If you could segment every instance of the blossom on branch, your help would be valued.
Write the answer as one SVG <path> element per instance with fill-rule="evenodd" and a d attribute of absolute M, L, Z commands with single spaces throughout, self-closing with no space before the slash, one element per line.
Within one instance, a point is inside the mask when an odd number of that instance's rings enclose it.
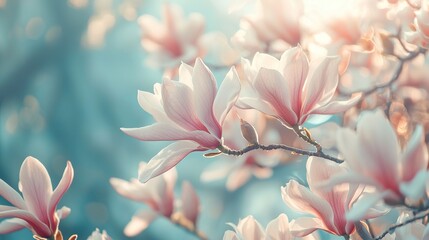
<path fill-rule="evenodd" d="M 70 209 L 66 207 L 57 210 L 57 206 L 62 197 L 69 188 L 72 182 L 74 174 L 72 164 L 68 162 L 58 186 L 53 191 L 50 177 L 45 167 L 36 158 L 29 156 L 24 161 L 20 170 L 20 187 L 23 197 L 0 178 L 0 196 L 13 205 L 13 206 L 0 205 L 0 218 L 8 218 L 0 223 L 0 234 L 5 234 L 17 231 L 26 228 L 30 229 L 36 237 L 43 238 L 49 238 L 57 235 L 60 219 L 67 217 L 70 213 Z"/>
<path fill-rule="evenodd" d="M 179 70 L 179 81 L 164 79 L 163 83 L 155 85 L 154 94 L 142 91 L 138 92 L 138 99 L 141 107 L 153 116 L 157 123 L 141 128 L 123 128 L 122 131 L 131 136 L 143 141 L 177 141 L 162 150 L 154 157 L 150 161 L 140 173 L 139 180 L 144 182 L 165 172 L 173 167 L 191 152 L 196 151 L 204 151 L 210 149 L 215 149 L 220 146 L 222 135 L 222 125 L 227 114 L 235 103 L 240 89 L 240 85 L 237 73 L 234 66 L 228 73 L 219 88 L 216 87 L 216 81 L 212 73 L 199 57 L 193 67 L 183 63 Z"/>
<path fill-rule="evenodd" d="M 346 218 L 346 214 L 361 194 L 363 189 L 360 185 L 346 184 L 340 184 L 328 190 L 317 186 L 320 182 L 326 181 L 333 175 L 346 172 L 345 168 L 337 164 L 315 157 L 310 157 L 307 162 L 307 174 L 308 188 L 300 184 L 294 180 L 289 181 L 282 189 L 282 197 L 286 204 L 297 211 L 314 215 L 314 217 L 301 217 L 291 222 L 291 231 L 294 236 L 301 237 L 305 236 L 319 229 L 323 230 L 335 235 L 341 236 L 350 235 L 356 231 L 355 220 L 351 221 Z M 375 209 L 371 209 L 364 214 L 360 220 L 373 218 L 382 215 L 384 212 Z"/>
<path fill-rule="evenodd" d="M 359 100 L 359 95 L 345 101 L 339 101 L 333 100 L 338 83 L 338 72 L 339 58 L 333 57 L 325 57 L 319 65 L 313 61 L 309 64 L 307 57 L 299 45 L 284 52 L 279 60 L 267 54 L 257 53 L 254 57 L 252 63 L 243 58 L 243 63 L 246 75 L 245 83 L 237 105 L 238 107 L 247 109 L 252 108 L 277 118 L 285 125 L 289 127 L 303 124 L 311 114 L 334 114 L 343 112 L 351 107 Z"/>

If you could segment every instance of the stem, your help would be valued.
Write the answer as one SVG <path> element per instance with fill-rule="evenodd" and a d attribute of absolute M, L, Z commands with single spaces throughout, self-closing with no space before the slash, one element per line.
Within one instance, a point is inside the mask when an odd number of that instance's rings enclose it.
<path fill-rule="evenodd" d="M 322 152 L 322 148 L 320 144 L 318 143 L 313 139 L 311 137 L 307 131 L 305 130 L 307 129 L 300 127 L 302 126 L 296 125 L 292 127 L 292 128 L 297 135 L 302 139 L 312 145 L 316 148 L 317 152 Z M 302 133 L 305 132 L 305 134 Z"/>
<path fill-rule="evenodd" d="M 370 223 L 368 219 L 366 219 L 365 222 L 368 227 L 368 230 L 371 237 L 373 239 L 375 236 L 374 232 Z"/>
<path fill-rule="evenodd" d="M 392 232 L 397 228 L 401 227 L 418 220 L 423 219 L 429 216 L 429 212 L 427 212 L 423 214 L 418 216 L 417 215 L 414 217 L 407 220 L 402 223 L 400 223 L 393 225 L 390 227 L 384 232 L 379 236 L 374 239 L 376 240 L 380 240 L 385 237 L 388 233 Z"/>
<path fill-rule="evenodd" d="M 279 149 L 291 152 L 293 154 L 297 155 L 314 156 L 322 158 L 338 163 L 342 163 L 344 161 L 329 155 L 321 151 L 315 152 L 292 147 L 286 145 L 280 144 L 263 145 L 259 144 L 255 144 L 248 146 L 245 148 L 238 150 L 234 150 L 227 147 L 228 146 L 220 145 L 218 148 L 218 150 L 225 154 L 235 156 L 240 156 L 248 152 L 258 149 L 267 150 L 265 151 L 275 150 Z"/>

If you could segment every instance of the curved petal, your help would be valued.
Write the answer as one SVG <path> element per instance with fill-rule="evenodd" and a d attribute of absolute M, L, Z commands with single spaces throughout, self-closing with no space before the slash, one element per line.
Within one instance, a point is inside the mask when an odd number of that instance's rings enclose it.
<path fill-rule="evenodd" d="M 235 67 L 232 67 L 221 84 L 219 88 L 213 104 L 213 109 L 215 117 L 220 125 L 222 125 L 226 116 L 234 105 L 237 100 L 239 92 L 241 87 L 240 84 L 240 80 L 236 71 Z"/>
<path fill-rule="evenodd" d="M 280 71 L 282 71 L 284 78 L 288 80 L 289 90 L 288 94 L 290 99 L 292 99 L 292 108 L 295 113 L 300 113 L 302 102 L 302 93 L 304 84 L 308 74 L 309 67 L 308 60 L 301 47 L 294 47 L 284 52 L 281 57 L 280 62 Z"/>
<path fill-rule="evenodd" d="M 254 57 L 252 63 L 252 68 L 256 69 L 258 71 L 262 68 L 273 69 L 271 70 L 278 69 L 279 64 L 279 60 L 272 56 L 268 54 L 262 53 L 257 52 Z"/>
<path fill-rule="evenodd" d="M 20 183 L 22 187 L 22 193 L 28 209 L 30 212 L 34 213 L 36 217 L 45 224 L 49 224 L 48 207 L 49 200 L 52 195 L 52 189 L 51 180 L 49 175 L 45 167 L 35 158 L 28 156 L 24 161 L 21 167 L 20 172 Z"/>
<path fill-rule="evenodd" d="M 148 201 L 149 198 L 150 200 L 151 194 L 150 193 L 143 183 L 142 183 L 136 179 L 133 179 L 129 182 L 121 179 L 115 178 L 110 178 L 110 183 L 113 188 L 116 192 L 122 196 L 135 201 L 140 202 L 144 202 Z"/>
<path fill-rule="evenodd" d="M 426 169 L 422 169 L 416 174 L 415 174 L 414 178 L 408 182 L 402 182 L 400 183 L 400 187 L 401 193 L 405 196 L 409 198 L 417 201 L 425 195 L 426 184 L 426 180 L 429 175 L 429 174 Z"/>
<path fill-rule="evenodd" d="M 423 127 L 419 124 L 415 129 L 413 134 L 406 146 L 402 156 L 402 181 L 411 181 L 415 176 L 421 169 L 427 169 L 428 163 L 428 151 L 424 139 Z"/>
<path fill-rule="evenodd" d="M 212 73 L 199 57 L 197 59 L 193 71 L 192 79 L 194 88 L 193 92 L 195 107 L 196 114 L 200 120 L 208 130 L 210 133 L 219 138 L 221 137 L 221 128 L 214 114 L 213 106 L 217 91 L 216 80 Z"/>
<path fill-rule="evenodd" d="M 290 180 L 281 190 L 283 199 L 286 204 L 297 211 L 302 212 L 310 213 L 316 216 L 321 219 L 325 224 L 329 224 L 333 222 L 334 215 L 330 205 L 326 200 L 318 196 L 307 188 L 301 185 L 294 180 Z"/>
<path fill-rule="evenodd" d="M 292 240 L 292 238 L 289 227 L 289 220 L 287 216 L 287 215 L 282 213 L 275 219 L 269 222 L 267 226 L 266 232 L 268 236 L 268 239 L 273 240 Z"/>
<path fill-rule="evenodd" d="M 301 115 L 311 111 L 317 103 L 318 104 L 325 105 L 332 97 L 334 95 L 336 88 L 338 84 L 338 67 L 340 60 L 338 57 L 326 57 L 308 76 L 306 81 L 303 87 L 303 106 L 301 110 Z"/>
<path fill-rule="evenodd" d="M 344 112 L 348 110 L 353 106 L 360 100 L 361 96 L 362 95 L 357 95 L 347 100 L 341 101 L 333 101 L 323 106 L 317 107 L 308 114 L 335 114 Z"/>
<path fill-rule="evenodd" d="M 126 226 L 124 230 L 124 234 L 128 237 L 133 237 L 137 235 L 146 229 L 150 224 L 158 215 L 157 213 L 150 210 L 146 210 L 146 211 L 139 212 L 139 213 L 133 216 L 131 220 Z"/>
<path fill-rule="evenodd" d="M 264 239 L 265 235 L 264 229 L 263 229 L 258 221 L 253 218 L 253 216 L 249 216 L 239 221 L 237 228 L 238 232 L 241 233 L 243 239 L 255 240 Z"/>
<path fill-rule="evenodd" d="M 240 97 L 236 103 L 236 107 L 243 109 L 254 109 L 266 114 L 274 117 L 278 115 L 277 114 L 275 110 L 271 104 L 266 101 L 259 98 L 247 97 Z"/>
<path fill-rule="evenodd" d="M 149 92 L 141 91 L 139 89 L 137 98 L 140 106 L 143 110 L 152 115 L 153 118 L 157 121 L 169 121 L 169 120 L 165 112 L 161 103 L 161 96 L 156 95 Z"/>
<path fill-rule="evenodd" d="M 25 221 L 21 219 L 15 218 L 10 218 L 12 219 L 7 219 L 0 222 L 0 234 L 8 234 L 13 232 L 18 231 L 24 228 L 32 229 L 31 228 L 31 226 Z"/>
<path fill-rule="evenodd" d="M 65 169 L 62 177 L 59 183 L 53 192 L 51 197 L 49 201 L 48 209 L 47 213 L 50 221 L 49 222 L 51 230 L 55 232 L 57 225 L 55 217 L 55 212 L 58 204 L 61 199 L 65 193 L 69 188 L 73 180 L 74 174 L 74 170 L 70 161 L 67 161 L 67 165 Z"/>
<path fill-rule="evenodd" d="M 1 179 L 0 180 L 0 196 L 1 196 L 6 200 L 15 206 L 21 209 L 26 209 L 26 206 L 24 201 L 17 191 L 16 191 L 5 182 Z"/>
<path fill-rule="evenodd" d="M 204 127 L 200 121 L 195 113 L 195 108 L 194 101 L 192 98 L 192 90 L 186 85 L 180 82 L 167 79 L 165 79 L 162 85 L 162 99 L 165 112 L 170 119 L 177 124 L 185 129 L 190 131 L 195 130 L 204 130 Z"/>
<path fill-rule="evenodd" d="M 261 68 L 258 74 L 255 79 L 254 86 L 263 100 L 267 101 L 275 110 L 278 114 L 278 117 L 284 122 L 292 126 L 296 124 L 298 119 L 296 113 L 292 111 L 291 105 L 293 105 L 290 98 L 285 93 L 289 93 L 289 87 L 282 75 L 276 70 L 264 68 Z"/>
<path fill-rule="evenodd" d="M 29 212 L 24 210 L 16 209 L 13 209 L 5 211 L 0 211 L 0 218 L 17 218 L 21 219 L 25 221 L 29 224 L 36 234 L 40 236 L 41 237 L 49 237 L 53 235 L 53 233 L 46 224 L 39 220 L 36 216 Z"/>
<path fill-rule="evenodd" d="M 240 167 L 240 168 L 233 170 L 230 174 L 227 180 L 226 187 L 229 191 L 234 191 L 241 187 L 242 186 L 250 179 L 252 175 L 249 169 L 247 168 Z"/>
<path fill-rule="evenodd" d="M 182 211 L 185 217 L 193 223 L 195 227 L 196 227 L 198 215 L 199 215 L 199 206 L 200 208 L 198 195 L 196 194 L 195 190 L 192 186 L 189 181 L 184 181 L 182 185 Z"/>
<path fill-rule="evenodd" d="M 348 213 L 346 213 L 346 219 L 351 222 L 358 221 L 362 220 L 367 214 L 369 210 L 385 197 L 389 195 L 391 193 L 388 191 L 384 191 L 386 192 L 370 194 L 363 195 L 354 203 L 352 207 Z"/>
<path fill-rule="evenodd" d="M 185 157 L 190 153 L 194 151 L 199 150 L 200 145 L 195 142 L 186 140 L 182 140 L 169 145 L 165 148 L 160 151 L 156 156 L 154 156 L 140 173 L 139 176 L 139 180 L 142 182 L 146 182 L 150 179 L 162 174 L 170 169 L 176 165 Z"/>
<path fill-rule="evenodd" d="M 291 232 L 293 236 L 298 237 L 304 237 L 310 234 L 319 229 L 329 231 L 324 225 L 322 221 L 321 220 L 316 218 L 303 217 L 292 221 L 290 225 Z"/>

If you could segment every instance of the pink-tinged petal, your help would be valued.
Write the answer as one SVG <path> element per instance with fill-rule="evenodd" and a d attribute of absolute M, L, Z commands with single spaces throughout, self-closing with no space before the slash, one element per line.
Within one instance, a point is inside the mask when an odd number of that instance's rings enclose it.
<path fill-rule="evenodd" d="M 55 213 L 58 203 L 69 188 L 73 180 L 74 175 L 74 171 L 72 165 L 70 161 L 67 161 L 67 165 L 65 169 L 62 177 L 59 183 L 53 192 L 49 201 L 48 209 L 48 213 L 50 227 L 52 230 L 56 230 L 57 223 L 55 217 Z"/>
<path fill-rule="evenodd" d="M 29 212 L 28 211 L 22 210 L 16 208 L 14 209 L 4 211 L 0 210 L 0 218 L 17 218 L 21 219 L 25 221 L 29 224 L 36 234 L 40 236 L 41 237 L 48 237 L 52 236 L 53 233 L 46 224 L 39 220 L 36 216 Z"/>
<path fill-rule="evenodd" d="M 249 180 L 252 175 L 250 169 L 246 168 L 238 168 L 231 172 L 228 178 L 226 185 L 227 190 L 231 191 L 235 191 L 236 190 L 242 186 Z"/>
<path fill-rule="evenodd" d="M 185 181 L 184 181 L 182 185 L 182 211 L 185 217 L 189 220 L 196 226 L 199 213 L 199 205 L 200 207 L 198 195 L 196 194 L 195 190 L 189 182 Z"/>
<path fill-rule="evenodd" d="M 179 81 L 186 85 L 190 88 L 193 89 L 192 76 L 193 71 L 193 67 L 187 64 L 182 62 L 180 66 L 179 67 Z"/>
<path fill-rule="evenodd" d="M 280 62 L 280 69 L 279 70 L 283 71 L 283 75 L 288 81 L 289 87 L 288 98 L 293 99 L 292 104 L 292 108 L 295 113 L 299 113 L 301 108 L 302 93 L 304 84 L 308 74 L 309 67 L 308 60 L 301 47 L 294 47 L 284 52 L 281 57 Z"/>
<path fill-rule="evenodd" d="M 415 175 L 413 179 L 408 182 L 401 182 L 400 185 L 400 190 L 403 195 L 409 198 L 417 201 L 425 195 L 426 181 L 426 180 L 429 175 L 429 174 L 426 169 L 422 169 Z"/>
<path fill-rule="evenodd" d="M 177 124 L 185 129 L 190 131 L 195 130 L 203 130 L 204 127 L 195 114 L 195 106 L 194 101 L 192 97 L 192 90 L 186 85 L 180 82 L 171 80 L 165 79 L 162 85 L 162 99 L 165 112 L 170 119 Z"/>
<path fill-rule="evenodd" d="M 28 209 L 31 212 L 41 221 L 46 224 L 49 224 L 50 217 L 48 216 L 49 212 L 48 204 L 50 199 L 52 195 L 52 189 L 51 180 L 49 175 L 45 167 L 36 159 L 30 156 L 25 159 L 21 167 L 20 174 L 20 178 L 21 190 Z"/>
<path fill-rule="evenodd" d="M 268 54 L 258 52 L 255 55 L 252 62 L 252 67 L 255 68 L 257 69 L 255 70 L 260 70 L 261 68 L 274 69 L 278 69 L 279 64 L 279 60 L 272 56 Z"/>
<path fill-rule="evenodd" d="M 237 229 L 241 234 L 243 239 L 256 240 L 264 239 L 265 235 L 264 229 L 262 227 L 259 223 L 259 222 L 255 220 L 252 216 L 249 216 L 239 221 L 239 224 L 237 225 Z"/>
<path fill-rule="evenodd" d="M 417 173 L 422 169 L 427 169 L 428 163 L 428 151 L 424 139 L 423 127 L 419 124 L 415 129 L 413 134 L 406 146 L 402 157 L 403 161 L 402 168 L 402 181 L 409 181 L 413 179 Z"/>
<path fill-rule="evenodd" d="M 264 100 L 259 98 L 247 97 L 241 97 L 236 101 L 236 106 L 242 109 L 254 109 L 264 113 L 271 116 L 277 116 L 276 110 L 274 108 L 271 104 Z"/>
<path fill-rule="evenodd" d="M 28 223 L 21 219 L 15 218 L 10 218 L 12 219 L 7 219 L 0 222 L 0 234 L 8 234 L 13 232 L 18 231 L 24 228 L 32 229 L 31 228 L 31 227 Z"/>
<path fill-rule="evenodd" d="M 347 100 L 341 101 L 333 101 L 323 106 L 315 108 L 314 110 L 309 113 L 313 114 L 335 114 L 344 112 L 348 110 L 352 107 L 360 100 L 361 96 L 362 95 L 357 95 Z"/>
<path fill-rule="evenodd" d="M 71 212 L 71 209 L 67 207 L 63 206 L 65 207 L 63 207 L 56 211 L 56 212 L 58 219 L 63 219 L 67 217 L 68 217 Z"/>
<path fill-rule="evenodd" d="M 221 137 L 221 128 L 214 114 L 214 103 L 217 91 L 216 80 L 212 73 L 199 57 L 198 59 L 197 57 L 193 71 L 192 79 L 194 88 L 193 93 L 194 94 L 195 110 L 198 117 L 211 134 L 219 138 Z"/>
<path fill-rule="evenodd" d="M 239 77 L 235 67 L 232 67 L 224 79 L 220 86 L 214 101 L 213 108 L 214 113 L 215 117 L 220 125 L 222 125 L 226 116 L 234 105 L 237 100 L 240 90 L 241 86 Z"/>
<path fill-rule="evenodd" d="M 367 167 L 362 161 L 365 161 L 365 157 L 362 156 L 363 152 L 360 147 L 361 147 L 357 134 L 350 129 L 344 128 L 337 131 L 337 146 L 339 151 L 344 157 L 345 161 L 350 167 L 353 170 L 360 173 L 364 172 Z"/>
<path fill-rule="evenodd" d="M 181 27 L 184 27 L 179 29 L 179 37 L 181 42 L 187 44 L 196 44 L 199 37 L 203 34 L 205 26 L 205 21 L 204 16 L 198 13 L 191 13 L 188 18 L 187 24 Z"/>
<path fill-rule="evenodd" d="M 24 201 L 17 191 L 16 191 L 12 188 L 6 183 L 1 179 L 0 180 L 0 196 L 15 206 L 21 209 L 26 209 L 26 206 Z"/>
<path fill-rule="evenodd" d="M 317 185 L 324 182 L 328 180 L 332 177 L 342 172 L 343 169 L 337 164 L 325 160 L 317 157 L 309 157 L 307 161 L 306 167 L 307 171 L 307 179 L 310 190 L 318 195 L 327 199 L 327 195 L 331 195 L 332 190 L 327 192 L 326 189 L 318 189 Z"/>
<path fill-rule="evenodd" d="M 184 129 L 174 125 L 170 123 L 159 123 L 159 122 L 151 125 L 139 128 L 120 128 L 126 134 L 142 141 L 165 141 L 188 140 L 192 140 L 201 144 L 205 146 L 212 144 L 217 146 L 219 141 L 208 133 L 204 131 L 197 130 L 191 131 L 187 131 Z"/>
<path fill-rule="evenodd" d="M 124 230 L 124 234 L 128 237 L 132 237 L 136 236 L 147 228 L 150 224 L 158 215 L 157 213 L 149 210 L 145 210 L 147 211 L 142 211 L 132 217 L 131 221 L 127 224 Z"/>
<path fill-rule="evenodd" d="M 377 109 L 375 112 L 370 112 L 363 115 L 357 125 L 357 132 L 360 145 L 364 154 L 361 158 L 362 163 L 366 165 L 368 176 L 378 181 L 385 188 L 390 189 L 395 192 L 399 192 L 398 182 L 400 177 L 400 148 L 398 140 L 392 127 L 382 111 Z M 389 149 L 389 151 L 385 151 L 385 149 Z"/>
<path fill-rule="evenodd" d="M 319 229 L 329 231 L 324 225 L 322 221 L 321 220 L 316 218 L 303 217 L 292 221 L 290 225 L 290 229 L 293 236 L 298 237 L 304 237 L 310 234 Z"/>
<path fill-rule="evenodd" d="M 366 215 L 369 209 L 373 207 L 380 201 L 385 197 L 387 197 L 390 193 L 391 195 L 390 191 L 385 191 L 381 193 L 366 194 L 361 196 L 361 198 L 356 201 L 348 213 L 346 213 L 346 219 L 351 222 L 358 221 L 362 220 Z"/>
<path fill-rule="evenodd" d="M 291 126 L 296 124 L 298 119 L 296 114 L 292 111 L 291 106 L 292 105 L 290 97 L 284 94 L 289 92 L 289 87 L 287 83 L 281 74 L 276 70 L 264 68 L 261 68 L 258 74 L 255 79 L 254 86 L 263 100 L 267 101 L 275 110 L 278 114 L 278 117 L 285 123 Z"/>
<path fill-rule="evenodd" d="M 292 238 L 289 227 L 289 221 L 288 216 L 282 213 L 275 219 L 268 223 L 266 231 L 269 240 L 291 240 Z"/>
<path fill-rule="evenodd" d="M 309 74 L 303 88 L 303 107 L 301 113 L 302 116 L 307 112 L 311 111 L 317 104 L 324 105 L 332 98 L 335 92 L 336 88 L 338 84 L 338 67 L 340 59 L 336 57 L 326 57 L 317 67 L 316 69 Z"/>
<path fill-rule="evenodd" d="M 230 230 L 228 230 L 224 233 L 223 240 L 239 240 L 242 238 L 239 238 L 235 232 Z"/>
<path fill-rule="evenodd" d="M 322 188 L 328 190 L 328 189 L 332 189 L 336 186 L 344 183 L 357 184 L 364 184 L 381 188 L 381 187 L 378 183 L 371 179 L 360 174 L 353 172 L 346 172 L 344 173 L 340 173 L 333 176 L 327 181 L 316 184 L 315 183 L 315 187 Z"/>
<path fill-rule="evenodd" d="M 182 140 L 169 145 L 160 151 L 157 155 L 152 158 L 146 166 L 145 169 L 140 172 L 139 177 L 140 182 L 146 182 L 150 179 L 162 174 L 170 169 L 176 165 L 185 157 L 190 153 L 199 149 L 200 145 L 197 143 L 192 141 Z"/>
<path fill-rule="evenodd" d="M 324 199 L 318 196 L 307 188 L 301 185 L 294 180 L 290 180 L 286 185 L 286 186 L 281 188 L 282 196 L 283 199 L 286 204 L 297 211 L 301 212 L 310 213 L 316 216 L 321 219 L 326 223 L 332 223 L 334 216 L 331 207 L 328 202 Z"/>
<path fill-rule="evenodd" d="M 133 179 L 129 182 L 121 179 L 115 178 L 111 178 L 110 183 L 116 192 L 120 194 L 122 196 L 135 201 L 140 202 L 146 202 L 152 197 L 150 193 L 146 187 L 144 187 L 145 185 L 136 179 Z"/>
<path fill-rule="evenodd" d="M 141 108 L 145 111 L 152 115 L 153 118 L 157 121 L 168 121 L 168 118 L 164 111 L 163 107 L 161 103 L 161 96 L 159 95 L 153 94 L 149 92 L 142 91 L 138 91 L 138 102 Z"/>

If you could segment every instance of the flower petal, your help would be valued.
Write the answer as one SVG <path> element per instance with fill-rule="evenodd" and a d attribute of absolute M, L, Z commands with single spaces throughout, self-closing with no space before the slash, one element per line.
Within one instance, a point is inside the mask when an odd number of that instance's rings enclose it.
<path fill-rule="evenodd" d="M 424 139 L 423 127 L 419 124 L 415 129 L 413 134 L 406 146 L 402 158 L 403 161 L 402 166 L 402 181 L 411 181 L 415 176 L 421 169 L 427 169 L 428 163 L 428 151 Z"/>
<path fill-rule="evenodd" d="M 115 178 L 111 178 L 110 183 L 115 191 L 122 196 L 135 201 L 140 202 L 146 202 L 151 196 L 150 192 L 148 190 L 143 183 L 142 183 L 136 179 L 133 179 L 129 182 L 121 179 Z"/>
<path fill-rule="evenodd" d="M 49 220 L 50 218 L 47 214 L 49 213 L 48 208 L 48 204 L 50 199 L 52 195 L 52 189 L 51 180 L 49 175 L 45 167 L 35 158 L 28 156 L 24 161 L 21 167 L 20 174 L 20 184 L 21 182 L 23 196 L 26 203 L 29 211 L 33 213 L 41 221 L 46 224 L 49 224 Z"/>
<path fill-rule="evenodd" d="M 18 218 L 23 220 L 27 222 L 31 227 L 34 232 L 41 237 L 49 237 L 53 235 L 53 233 L 46 224 L 39 220 L 36 216 L 31 213 L 27 211 L 11 207 L 10 210 L 0 210 L 0 218 Z"/>
<path fill-rule="evenodd" d="M 24 201 L 17 191 L 16 191 L 5 182 L 1 179 L 0 180 L 0 196 L 1 196 L 6 200 L 15 206 L 21 209 L 26 209 L 26 206 Z"/>
<path fill-rule="evenodd" d="M 328 231 L 321 220 L 316 218 L 303 217 L 292 221 L 290 224 L 290 227 L 292 235 L 296 237 L 304 237 L 310 234 L 319 229 L 326 230 Z"/>
<path fill-rule="evenodd" d="M 55 212 L 58 204 L 61 199 L 65 193 L 69 188 L 73 180 L 74 175 L 74 171 L 72 165 L 70 161 L 67 161 L 67 165 L 65 169 L 62 177 L 59 183 L 53 192 L 51 197 L 49 201 L 48 214 L 47 212 L 50 222 L 49 220 L 51 230 L 56 230 L 57 224 L 55 217 Z"/>
<path fill-rule="evenodd" d="M 195 227 L 196 227 L 198 215 L 199 215 L 199 206 L 200 208 L 198 195 L 196 194 L 195 190 L 192 186 L 189 181 L 184 181 L 182 185 L 182 211 L 185 217 L 193 223 Z"/>
<path fill-rule="evenodd" d="M 217 90 L 216 82 L 215 78 L 212 73 L 199 57 L 198 59 L 197 57 L 193 71 L 192 79 L 194 88 L 193 91 L 195 106 L 195 110 L 198 117 L 211 134 L 219 138 L 221 137 L 221 128 L 214 114 L 214 101 L 216 96 Z"/>
<path fill-rule="evenodd" d="M 176 165 L 185 157 L 191 152 L 199 150 L 200 145 L 195 142 L 186 140 L 182 140 L 169 145 L 165 148 L 160 151 L 156 156 L 154 156 L 140 173 L 139 176 L 139 180 L 142 182 L 146 182 L 150 179 L 162 174 L 170 169 Z"/>
<path fill-rule="evenodd" d="M 332 101 L 325 105 L 320 107 L 315 108 L 313 111 L 309 112 L 309 114 L 335 114 L 344 112 L 348 110 L 353 106 L 360 100 L 361 96 L 362 95 L 357 95 L 347 100 L 341 101 Z"/>
<path fill-rule="evenodd" d="M 127 224 L 124 230 L 124 234 L 128 237 L 133 237 L 137 235 L 146 229 L 150 224 L 158 215 L 157 213 L 150 210 L 145 210 L 147 211 L 142 211 L 132 217 L 131 221 Z"/>
<path fill-rule="evenodd" d="M 390 193 L 389 191 L 385 191 L 381 193 L 379 193 L 367 194 L 363 195 L 354 203 L 352 207 L 348 213 L 346 213 L 346 219 L 349 221 L 359 221 L 363 219 L 367 214 L 367 212 L 385 197 L 389 195 Z"/>
<path fill-rule="evenodd" d="M 0 222 L 0 234 L 8 234 L 13 232 L 18 231 L 24 228 L 32 229 L 31 228 L 31 227 L 28 223 L 21 219 L 15 218 L 10 218 L 12 219 L 7 219 Z"/>
<path fill-rule="evenodd" d="M 149 92 L 142 91 L 138 91 L 138 102 L 141 108 L 148 113 L 152 115 L 153 118 L 157 121 L 169 121 L 169 120 L 165 112 L 161 103 L 161 96 L 156 94 L 153 94 Z"/>
<path fill-rule="evenodd" d="M 407 182 L 401 182 L 400 185 L 400 189 L 402 194 L 409 198 L 417 201 L 425 195 L 426 181 L 426 180 L 429 175 L 429 174 L 426 169 L 421 169 L 414 177 L 411 181 Z"/>
<path fill-rule="evenodd" d="M 275 219 L 268 223 L 267 227 L 266 232 L 268 236 L 268 239 L 273 240 L 292 240 L 292 238 L 289 227 L 289 220 L 287 216 L 287 215 L 282 213 Z"/>
<path fill-rule="evenodd" d="M 232 67 L 221 84 L 218 91 L 214 101 L 213 108 L 214 114 L 221 127 L 223 123 L 226 116 L 234 105 L 237 100 L 239 92 L 241 87 L 240 82 L 237 71 L 236 71 L 235 67 Z"/>
<path fill-rule="evenodd" d="M 237 228 L 238 232 L 241 233 L 243 239 L 255 240 L 264 239 L 265 235 L 264 229 L 263 229 L 258 221 L 253 218 L 253 216 L 249 216 L 239 221 Z"/>

